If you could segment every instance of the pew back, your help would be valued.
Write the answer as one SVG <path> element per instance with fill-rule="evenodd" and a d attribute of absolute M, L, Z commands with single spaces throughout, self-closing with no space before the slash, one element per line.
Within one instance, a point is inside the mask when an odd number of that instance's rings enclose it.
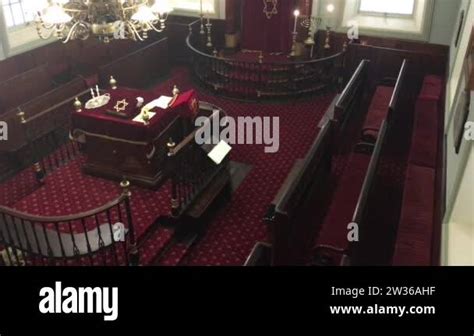
<path fill-rule="evenodd" d="M 160 77 L 164 76 L 169 69 L 168 54 L 168 42 L 167 38 L 163 38 L 131 53 L 117 59 L 99 68 L 99 80 L 102 86 L 107 86 L 111 75 L 118 81 L 119 85 L 134 88 L 146 88 L 156 81 Z"/>
<path fill-rule="evenodd" d="M 334 114 L 334 118 L 339 124 L 343 128 L 350 116 L 359 106 L 364 94 L 366 87 L 370 62 L 367 60 L 362 60 L 340 96 L 335 106 Z"/>
<path fill-rule="evenodd" d="M 296 164 L 293 171 L 282 187 L 273 203 L 273 212 L 267 219 L 270 226 L 272 238 L 272 265 L 294 265 L 302 262 L 300 258 L 305 254 L 301 249 L 308 245 L 307 239 L 312 230 L 314 212 L 320 198 L 327 198 L 326 188 L 331 171 L 332 154 L 336 124 L 332 119 L 322 128 L 304 161 Z"/>
<path fill-rule="evenodd" d="M 352 222 L 358 226 L 360 237 L 360 241 L 354 242 L 349 242 L 349 246 L 347 255 L 343 262 L 355 266 L 368 263 L 364 258 L 372 248 L 372 240 L 368 238 L 370 229 L 371 212 L 376 211 L 376 198 L 377 198 L 375 186 L 380 175 L 380 166 L 386 147 L 389 128 L 388 120 L 384 120 L 381 127 L 364 180 L 359 196 L 352 220 Z"/>
<path fill-rule="evenodd" d="M 402 96 L 406 91 L 407 84 L 406 81 L 408 65 L 408 60 L 404 59 L 398 75 L 397 79 L 391 99 L 389 105 L 389 110 L 388 114 L 387 121 L 390 125 L 392 119 L 394 118 L 394 114 L 399 111 L 403 101 Z"/>
<path fill-rule="evenodd" d="M 11 78 L 6 81 L 0 83 L 0 115 L 1 115 L 14 108 L 28 101 L 49 91 L 53 88 L 53 83 L 47 69 L 47 65 L 42 65 Z"/>

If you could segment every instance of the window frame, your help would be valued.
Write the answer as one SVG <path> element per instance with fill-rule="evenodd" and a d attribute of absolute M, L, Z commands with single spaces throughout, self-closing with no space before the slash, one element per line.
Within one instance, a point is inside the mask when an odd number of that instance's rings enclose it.
<path fill-rule="evenodd" d="M 410 17 L 406 16 L 400 17 L 393 16 L 373 15 L 364 14 L 359 12 L 359 0 L 346 0 L 343 9 L 342 21 L 337 31 L 345 34 L 355 21 L 359 23 L 358 29 L 360 35 L 373 36 L 380 36 L 390 38 L 400 38 L 409 40 L 424 41 L 429 41 L 431 31 L 434 8 L 434 3 L 430 0 L 414 0 L 417 4 L 415 11 L 414 16 Z"/>
<path fill-rule="evenodd" d="M 197 10 L 182 8 L 174 8 L 172 14 L 187 16 L 198 17 L 201 15 L 199 7 Z M 214 12 L 209 14 L 203 13 L 205 17 L 209 16 L 211 18 L 219 18 L 220 16 L 220 10 L 219 1 L 217 0 L 212 0 L 213 4 Z"/>
<path fill-rule="evenodd" d="M 9 2 L 12 0 L 8 0 L 8 3 L 3 2 L 5 1 L 0 0 L 0 1 L 2 8 L 2 13 L 4 17 L 5 23 L 5 25 L 8 31 L 17 31 L 22 29 L 31 25 L 32 22 L 34 22 L 34 19 L 30 20 L 27 19 L 27 16 L 25 11 L 24 4 L 23 0 L 16 0 L 17 2 L 13 4 Z M 16 5 L 16 4 L 20 5 L 22 12 L 22 23 L 16 24 L 15 23 L 14 17 L 12 9 L 12 5 Z M 8 27 L 7 22 L 6 15 L 5 11 L 6 11 L 8 10 L 11 16 L 13 21 L 13 25 Z"/>
<path fill-rule="evenodd" d="M 362 2 L 364 0 L 358 0 L 357 5 L 357 10 L 359 15 L 368 16 L 374 16 L 381 17 L 394 18 L 411 19 L 415 18 L 416 13 L 418 9 L 419 2 L 418 0 L 414 0 L 414 2 L 411 14 L 392 13 L 386 12 L 386 13 L 371 11 L 365 11 L 361 10 Z"/>

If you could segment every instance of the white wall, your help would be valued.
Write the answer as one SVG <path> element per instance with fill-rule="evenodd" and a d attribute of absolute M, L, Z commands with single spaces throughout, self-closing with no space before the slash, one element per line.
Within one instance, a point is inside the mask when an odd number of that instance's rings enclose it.
<path fill-rule="evenodd" d="M 450 265 L 463 266 L 474 265 L 474 187 L 474 148 L 471 142 L 469 151 L 468 149 L 469 156 L 463 172 L 459 189 L 457 194 L 452 213 L 447 222 L 445 231 L 446 237 L 445 256 L 444 265 Z"/>
<path fill-rule="evenodd" d="M 473 232 L 474 222 L 474 204 L 473 200 L 474 188 L 474 180 L 472 175 L 474 171 L 474 149 L 473 144 L 464 140 L 459 155 L 454 152 L 454 112 L 463 107 L 462 96 L 464 88 L 460 84 L 464 80 L 463 66 L 474 21 L 474 2 L 463 0 L 459 11 L 466 9 L 466 23 L 462 32 L 458 48 L 454 46 L 454 35 L 451 44 L 451 56 L 449 77 L 447 83 L 445 122 L 445 134 L 447 141 L 447 172 L 446 183 L 447 193 L 446 198 L 447 204 L 446 215 L 443 222 L 442 263 L 448 265 L 468 264 L 474 266 L 474 261 L 469 246 L 474 246 L 474 236 Z M 474 121 L 474 98 L 471 103 L 471 110 L 469 116 L 469 121 Z"/>
<path fill-rule="evenodd" d="M 435 44 L 450 45 L 452 37 L 454 32 L 457 28 L 458 16 L 459 8 L 462 0 L 435 0 L 431 30 L 429 42 Z"/>

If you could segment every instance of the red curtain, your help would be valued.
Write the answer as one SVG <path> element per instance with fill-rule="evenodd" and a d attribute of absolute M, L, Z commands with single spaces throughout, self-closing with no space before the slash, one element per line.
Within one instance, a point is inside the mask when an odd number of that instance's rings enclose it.
<path fill-rule="evenodd" d="M 297 0 L 278 0 L 277 5 L 278 14 L 274 15 L 268 20 L 264 12 L 264 0 L 243 0 L 242 16 L 242 48 L 252 50 L 261 50 L 265 52 L 289 52 L 291 48 L 291 32 L 293 28 L 294 20 L 293 12 L 296 7 Z M 267 6 L 271 9 L 272 5 L 270 4 Z"/>

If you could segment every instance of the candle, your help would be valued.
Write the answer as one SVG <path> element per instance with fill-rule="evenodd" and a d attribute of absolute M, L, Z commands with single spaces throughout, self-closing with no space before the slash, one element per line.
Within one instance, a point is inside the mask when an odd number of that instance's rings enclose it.
<path fill-rule="evenodd" d="M 98 85 L 96 85 L 96 88 L 97 96 L 100 96 L 100 93 Z"/>
<path fill-rule="evenodd" d="M 93 89 L 91 88 L 90 90 L 92 98 L 95 98 L 95 95 Z"/>
<path fill-rule="evenodd" d="M 300 12 L 297 8 L 294 12 L 295 19 L 294 24 L 294 33 L 298 32 L 297 31 L 297 25 L 298 17 L 300 14 Z"/>

